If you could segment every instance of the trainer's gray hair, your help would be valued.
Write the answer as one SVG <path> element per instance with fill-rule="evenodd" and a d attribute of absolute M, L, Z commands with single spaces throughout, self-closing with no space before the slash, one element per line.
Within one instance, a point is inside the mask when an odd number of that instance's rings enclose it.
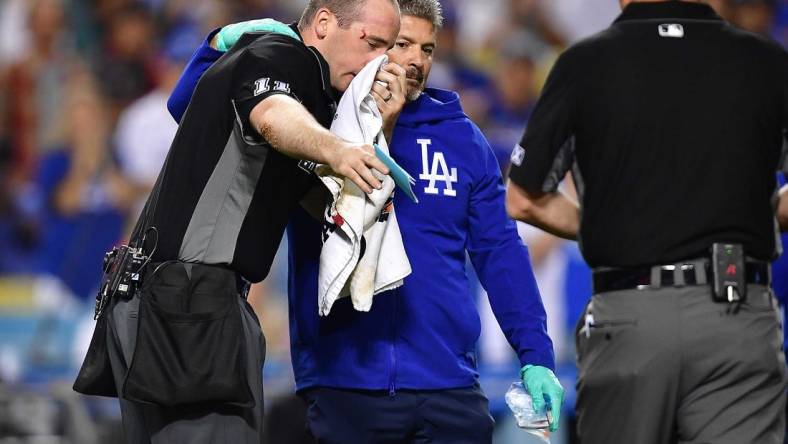
<path fill-rule="evenodd" d="M 338 24 L 341 28 L 346 28 L 354 22 L 359 20 L 361 15 L 362 7 L 369 0 L 309 0 L 307 7 L 304 10 L 298 24 L 299 29 L 305 30 L 314 19 L 317 13 L 321 8 L 325 8 L 332 12 L 337 18 Z M 394 5 L 397 10 L 399 10 L 399 2 L 396 0 L 388 0 Z"/>
<path fill-rule="evenodd" d="M 435 30 L 437 30 L 441 28 L 443 24 L 442 8 L 439 0 L 399 0 L 401 15 L 405 16 L 406 15 L 424 19 L 432 23 Z"/>

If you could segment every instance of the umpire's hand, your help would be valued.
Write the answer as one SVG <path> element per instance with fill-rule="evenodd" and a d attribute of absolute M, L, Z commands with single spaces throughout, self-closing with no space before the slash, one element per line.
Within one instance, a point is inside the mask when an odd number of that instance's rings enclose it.
<path fill-rule="evenodd" d="M 374 169 L 381 175 L 389 175 L 389 170 L 375 154 L 374 148 L 370 145 L 354 144 L 343 142 L 328 156 L 328 164 L 334 172 L 343 176 L 351 180 L 362 190 L 367 194 L 372 193 L 373 189 L 382 189 L 382 181 L 378 179 L 373 172 Z"/>

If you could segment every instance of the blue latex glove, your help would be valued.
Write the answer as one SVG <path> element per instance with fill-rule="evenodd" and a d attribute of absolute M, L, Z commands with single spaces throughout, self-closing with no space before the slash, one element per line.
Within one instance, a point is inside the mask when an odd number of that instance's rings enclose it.
<path fill-rule="evenodd" d="M 549 428 L 551 432 L 557 431 L 560 421 L 560 415 L 562 407 L 564 395 L 564 390 L 554 373 L 546 367 L 530 365 L 526 365 L 519 371 L 524 385 L 533 400 L 534 409 L 538 412 L 542 411 L 546 406 L 552 416 L 548 416 L 550 424 Z"/>
<path fill-rule="evenodd" d="M 285 24 L 270 18 L 241 22 L 225 26 L 217 33 L 216 49 L 220 51 L 225 52 L 231 48 L 240 38 L 244 33 L 253 32 L 269 32 L 282 34 L 300 41 L 298 34 Z"/>

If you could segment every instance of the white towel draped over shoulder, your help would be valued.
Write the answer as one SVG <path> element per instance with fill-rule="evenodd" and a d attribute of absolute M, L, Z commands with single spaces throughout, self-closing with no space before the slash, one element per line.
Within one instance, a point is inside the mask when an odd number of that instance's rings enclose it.
<path fill-rule="evenodd" d="M 392 201 L 395 184 L 390 176 L 377 177 L 384 183 L 382 189 L 367 195 L 350 180 L 335 176 L 328 166 L 320 165 L 315 170 L 332 195 L 332 199 L 325 212 L 324 244 L 320 256 L 318 309 L 321 316 L 327 315 L 336 299 L 350 295 L 355 310 L 369 311 L 372 305 L 373 295 L 402 285 L 404 278 L 412 272 L 405 252 Z M 382 119 L 376 103 L 370 92 L 377 72 L 387 61 L 387 56 L 380 56 L 368 64 L 353 80 L 339 103 L 330 132 L 349 142 L 370 144 L 377 143 L 382 150 L 388 153 L 388 146 L 382 131 Z"/>

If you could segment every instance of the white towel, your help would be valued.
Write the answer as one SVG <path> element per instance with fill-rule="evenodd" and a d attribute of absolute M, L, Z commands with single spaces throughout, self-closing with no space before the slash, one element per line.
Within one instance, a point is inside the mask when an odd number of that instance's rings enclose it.
<path fill-rule="evenodd" d="M 381 176 L 383 187 L 367 195 L 350 180 L 334 176 L 328 166 L 320 165 L 315 170 L 333 197 L 325 212 L 326 222 L 331 229 L 324 231 L 324 243 L 320 257 L 318 306 L 320 315 L 326 316 L 338 298 L 350 295 L 354 308 L 359 311 L 370 311 L 374 294 L 401 286 L 404 278 L 412 272 L 405 252 L 392 201 L 395 185 L 391 176 Z M 388 154 L 388 146 L 382 131 L 382 119 L 376 103 L 370 93 L 376 73 L 387 61 L 387 56 L 380 56 L 368 64 L 353 80 L 339 103 L 331 132 L 348 142 L 369 144 L 376 143 Z"/>

